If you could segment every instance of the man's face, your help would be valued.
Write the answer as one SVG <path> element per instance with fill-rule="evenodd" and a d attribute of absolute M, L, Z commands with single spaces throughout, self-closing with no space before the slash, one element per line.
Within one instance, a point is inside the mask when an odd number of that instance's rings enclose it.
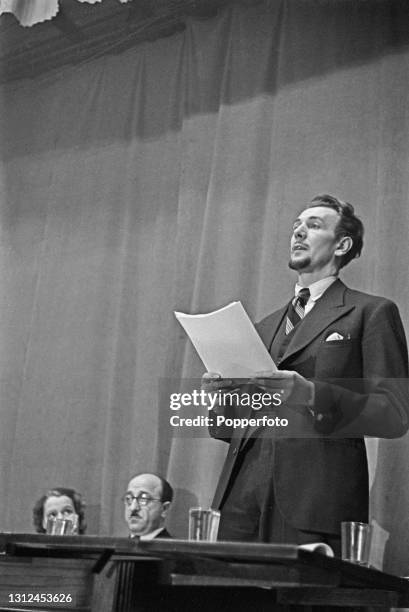
<path fill-rule="evenodd" d="M 43 527 L 46 529 L 48 517 L 51 517 L 61 519 L 68 519 L 73 520 L 74 524 L 78 519 L 78 515 L 76 514 L 73 502 L 70 497 L 62 495 L 60 496 L 49 496 L 44 503 L 43 512 Z"/>
<path fill-rule="evenodd" d="M 336 211 L 330 208 L 322 206 L 318 206 L 305 209 L 299 216 L 294 223 L 293 232 L 291 239 L 291 249 L 289 267 L 300 272 L 316 272 L 328 269 L 334 266 L 339 267 L 336 263 L 336 253 L 339 242 L 335 236 L 335 229 L 341 216 Z"/>
<path fill-rule="evenodd" d="M 132 536 L 140 536 L 145 535 L 163 526 L 169 504 L 169 502 L 162 503 L 161 499 L 162 489 L 161 481 L 155 475 L 149 474 L 142 474 L 132 479 L 128 485 L 127 494 L 131 501 L 130 506 L 125 502 L 125 518 Z M 149 501 L 145 505 L 136 499 L 130 499 L 141 495 Z"/>

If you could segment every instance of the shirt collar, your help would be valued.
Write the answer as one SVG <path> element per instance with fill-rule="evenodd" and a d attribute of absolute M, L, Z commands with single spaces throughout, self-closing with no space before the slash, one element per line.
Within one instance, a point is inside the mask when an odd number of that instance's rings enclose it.
<path fill-rule="evenodd" d="M 164 527 L 160 527 L 153 531 L 140 537 L 141 540 L 151 540 L 153 539 L 161 533 L 164 529 Z"/>
<path fill-rule="evenodd" d="M 308 287 L 310 291 L 310 300 L 314 301 L 318 300 L 323 294 L 337 278 L 337 276 L 329 276 L 313 283 Z M 297 296 L 299 292 L 303 287 L 297 283 L 295 286 L 295 295 Z"/>

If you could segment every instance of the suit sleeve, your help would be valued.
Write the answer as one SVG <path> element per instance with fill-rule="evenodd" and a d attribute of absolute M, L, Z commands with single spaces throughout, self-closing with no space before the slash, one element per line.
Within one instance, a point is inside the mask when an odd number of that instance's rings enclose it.
<path fill-rule="evenodd" d="M 343 380 L 320 381 L 314 379 L 315 387 L 314 424 L 317 431 L 324 434 L 335 434 L 343 437 L 354 436 L 370 436 L 386 438 L 395 438 L 404 435 L 409 427 L 408 353 L 404 330 L 397 306 L 389 300 L 383 300 L 367 315 L 363 325 L 362 346 L 362 378 L 351 381 Z"/>
<path fill-rule="evenodd" d="M 210 423 L 208 429 L 210 436 L 229 443 L 233 437 L 238 437 L 234 435 L 234 427 L 231 425 L 226 425 L 226 421 L 237 418 L 249 418 L 247 405 L 240 407 L 235 399 L 229 398 L 229 392 L 225 392 L 223 405 L 217 403 L 214 409 L 209 411 Z M 236 395 L 240 396 L 244 392 L 250 395 L 254 389 L 254 385 L 248 384 L 246 380 L 242 378 L 240 388 L 233 392 L 233 397 Z M 224 420 L 218 418 L 223 416 Z"/>
<path fill-rule="evenodd" d="M 209 411 L 210 423 L 208 427 L 209 435 L 213 438 L 221 440 L 228 443 L 230 442 L 233 434 L 233 430 L 232 426 L 228 426 L 223 423 L 218 424 L 217 416 L 224 416 L 226 419 L 234 417 L 234 409 L 230 406 L 226 406 L 221 409 Z"/>

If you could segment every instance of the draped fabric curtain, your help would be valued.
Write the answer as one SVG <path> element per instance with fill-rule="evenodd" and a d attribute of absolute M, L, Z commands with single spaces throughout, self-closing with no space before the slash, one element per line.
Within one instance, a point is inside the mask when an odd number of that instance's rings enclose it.
<path fill-rule="evenodd" d="M 132 472 L 156 469 L 169 477 L 177 492 L 169 527 L 175 535 L 186 536 L 187 507 L 210 503 L 226 449 L 224 444 L 185 431 L 183 436 L 170 425 L 169 392 L 178 391 L 179 379 L 199 377 L 204 369 L 172 312 L 207 312 L 239 298 L 255 321 L 283 304 L 291 294 L 294 276 L 287 266 L 289 230 L 302 205 L 318 193 L 332 193 L 354 203 L 367 228 L 363 257 L 344 270 L 343 280 L 354 287 L 395 299 L 409 332 L 408 106 L 409 60 L 407 21 L 409 9 L 405 2 L 267 0 L 235 5 L 209 21 L 189 21 L 185 32 L 34 80 L 26 80 L 1 89 L 0 242 L 0 518 L 2 530 L 31 531 L 31 507 L 46 488 L 58 485 L 77 487 L 86 498 L 89 533 L 125 535 L 121 495 Z M 409 503 L 407 438 L 393 441 L 369 441 L 373 516 L 390 535 L 385 554 L 386 569 L 407 573 Z"/>

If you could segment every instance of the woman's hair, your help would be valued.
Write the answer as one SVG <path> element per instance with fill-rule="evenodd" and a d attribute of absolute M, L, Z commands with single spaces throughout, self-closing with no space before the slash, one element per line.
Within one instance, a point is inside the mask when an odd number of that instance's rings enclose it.
<path fill-rule="evenodd" d="M 51 489 L 36 502 L 33 508 L 33 523 L 37 533 L 45 533 L 46 531 L 43 526 L 44 512 L 44 504 L 48 498 L 56 496 L 56 497 L 65 496 L 72 500 L 75 511 L 78 516 L 78 533 L 81 534 L 85 533 L 86 528 L 85 515 L 85 503 L 82 499 L 81 495 L 73 489 L 69 488 L 57 487 Z"/>

